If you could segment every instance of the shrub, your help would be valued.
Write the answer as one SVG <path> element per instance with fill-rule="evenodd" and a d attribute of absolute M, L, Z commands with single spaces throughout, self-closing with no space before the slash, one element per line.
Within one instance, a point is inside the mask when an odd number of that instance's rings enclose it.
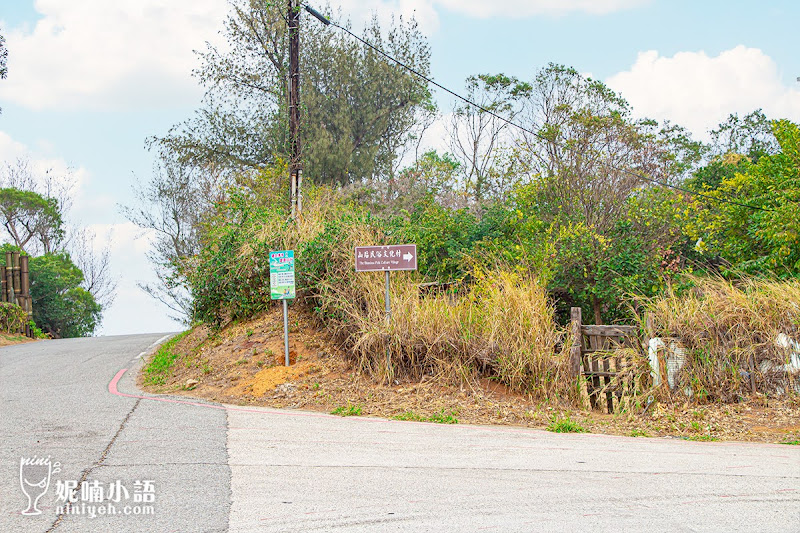
<path fill-rule="evenodd" d="M 11 334 L 20 332 L 28 320 L 26 312 L 17 304 L 6 302 L 0 302 L 0 331 Z"/>
<path fill-rule="evenodd" d="M 193 318 L 218 327 L 228 321 L 252 316 L 268 308 L 270 304 L 269 251 L 294 249 L 298 276 L 304 276 L 306 268 L 303 264 L 302 244 L 321 231 L 331 210 L 341 209 L 330 190 L 324 187 L 309 191 L 302 218 L 292 220 L 287 211 L 275 203 L 257 203 L 241 192 L 232 194 L 227 204 L 219 207 L 220 211 L 211 221 L 207 241 L 201 252 L 188 263 L 186 272 L 194 302 Z M 307 278 L 298 283 L 298 290 L 306 289 Z"/>
<path fill-rule="evenodd" d="M 391 360 L 391 369 L 395 374 L 417 379 L 428 373 L 449 382 L 469 381 L 480 374 L 492 376 L 514 389 L 540 397 L 567 393 L 566 359 L 553 354 L 563 332 L 554 324 L 554 312 L 545 290 L 536 278 L 526 273 L 475 270 L 473 274 L 477 281 L 461 297 L 439 294 L 420 296 L 418 288 L 419 277 L 412 273 L 396 273 L 392 275 L 391 298 L 391 323 L 385 320 L 383 277 L 376 273 L 362 273 L 345 283 L 321 279 L 318 283 L 317 309 L 329 328 L 350 347 L 359 367 L 372 374 L 385 374 L 387 351 Z"/>

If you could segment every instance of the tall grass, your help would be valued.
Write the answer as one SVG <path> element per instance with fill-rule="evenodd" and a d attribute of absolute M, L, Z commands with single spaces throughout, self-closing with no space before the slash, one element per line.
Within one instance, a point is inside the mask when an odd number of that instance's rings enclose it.
<path fill-rule="evenodd" d="M 782 369 L 790 361 L 790 350 L 776 342 L 781 333 L 796 341 L 800 340 L 800 281 L 777 281 L 748 279 L 732 282 L 716 278 L 692 277 L 690 281 L 693 287 L 681 295 L 670 289 L 663 295 L 649 301 L 647 307 L 653 319 L 656 336 L 677 337 L 687 350 L 687 360 L 681 376 L 681 388 L 690 387 L 693 394 L 702 400 L 732 401 L 753 391 L 771 394 L 780 391 L 793 391 L 795 377 Z"/>

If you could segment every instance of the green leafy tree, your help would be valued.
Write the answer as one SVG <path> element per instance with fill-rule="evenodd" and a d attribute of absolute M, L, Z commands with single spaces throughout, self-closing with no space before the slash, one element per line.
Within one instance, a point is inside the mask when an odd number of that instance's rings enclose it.
<path fill-rule="evenodd" d="M 779 152 L 781 148 L 773 130 L 773 126 L 762 110 L 758 109 L 742 117 L 737 114 L 732 114 L 716 129 L 711 132 L 713 148 L 718 155 L 722 155 L 730 153 L 740 154 L 745 156 L 755 163 L 761 157 L 767 155 L 773 155 Z"/>
<path fill-rule="evenodd" d="M 16 246 L 24 250 L 32 240 L 40 244 L 44 253 L 53 252 L 64 236 L 63 225 L 60 208 L 56 198 L 47 198 L 33 191 L 17 189 L 13 188 L 0 188 L 0 220 Z"/>
<path fill-rule="evenodd" d="M 375 177 L 387 178 L 392 173 L 398 152 L 411 140 L 418 113 L 432 102 L 429 92 L 411 74 L 344 34 L 311 20 L 303 24 L 301 38 L 301 135 L 304 146 L 302 156 L 305 176 L 314 182 L 347 184 Z M 207 90 L 205 105 L 193 119 L 172 128 L 166 136 L 151 140 L 151 144 L 182 162 L 202 167 L 208 165 L 240 171 L 274 163 L 277 158 L 290 159 L 287 107 L 288 43 L 284 4 L 257 0 L 234 0 L 224 33 L 227 40 L 225 49 L 211 48 L 201 55 L 204 64 L 195 73 Z M 374 18 L 364 31 L 363 38 L 424 74 L 429 70 L 429 49 L 414 21 L 396 23 L 385 32 Z"/>
<path fill-rule="evenodd" d="M 402 67 L 388 60 L 373 49 L 362 45 L 346 34 L 310 22 L 303 27 L 301 97 L 304 113 L 302 119 L 302 136 L 305 144 L 303 157 L 307 175 L 319 183 L 357 183 L 366 179 L 388 179 L 393 175 L 398 156 L 405 145 L 413 141 L 418 117 L 433 108 L 432 97 L 424 84 Z M 415 20 L 394 22 L 385 32 L 374 16 L 361 37 L 383 52 L 398 59 L 423 74 L 428 74 L 430 52 Z"/>
<path fill-rule="evenodd" d="M 654 175 L 661 167 L 656 150 L 649 150 L 652 138 L 644 134 L 631 117 L 628 103 L 601 82 L 584 77 L 572 68 L 551 64 L 537 74 L 525 114 L 528 126 L 537 135 L 525 134 L 522 142 L 525 149 L 519 155 L 526 159 L 526 167 L 532 180 L 539 182 L 540 208 L 540 215 L 550 219 L 567 217 L 594 227 L 601 233 L 615 224 L 625 210 L 625 203 L 630 194 L 646 182 L 637 174 Z"/>
<path fill-rule="evenodd" d="M 66 253 L 50 253 L 31 258 L 29 263 L 34 322 L 45 332 L 56 338 L 78 337 L 91 335 L 99 323 L 102 309 L 91 294 L 80 286 L 83 281 L 83 274 L 74 264 Z"/>
<path fill-rule="evenodd" d="M 773 133 L 780 150 L 775 154 L 760 154 L 755 163 L 739 158 L 721 175 L 718 187 L 706 191 L 709 196 L 737 203 L 718 202 L 697 198 L 692 206 L 697 214 L 686 232 L 697 240 L 697 248 L 711 261 L 718 257 L 723 263 L 746 273 L 784 277 L 800 277 L 800 126 L 785 119 L 772 122 Z"/>

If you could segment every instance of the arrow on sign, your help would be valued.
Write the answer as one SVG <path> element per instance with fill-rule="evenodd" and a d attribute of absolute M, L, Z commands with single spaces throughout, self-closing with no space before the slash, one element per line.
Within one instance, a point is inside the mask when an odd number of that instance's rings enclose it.
<path fill-rule="evenodd" d="M 407 261 L 411 261 L 413 257 L 414 256 L 410 253 L 407 253 L 403 255 L 403 259 Z"/>

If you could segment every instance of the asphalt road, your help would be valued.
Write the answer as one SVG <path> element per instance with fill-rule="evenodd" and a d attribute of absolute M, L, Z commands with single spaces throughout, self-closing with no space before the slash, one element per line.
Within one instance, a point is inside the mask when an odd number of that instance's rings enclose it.
<path fill-rule="evenodd" d="M 276 531 L 414 531 L 727 531 L 800 532 L 800 449 L 795 446 L 688 442 L 672 439 L 640 439 L 589 435 L 559 435 L 526 429 L 436 425 L 363 418 L 341 418 L 315 413 L 223 406 L 144 395 L 133 385 L 138 356 L 163 335 L 149 335 L 44 342 L 0 349 L 0 532 L 71 531 L 103 532 Z M 20 458 L 47 457 L 61 465 L 38 504 L 41 516 L 22 515 L 28 501 L 20 486 Z M 81 481 L 70 513 L 61 508 L 57 486 L 71 480 Z M 117 515 L 75 514 L 88 504 L 115 507 Z M 122 486 L 131 493 L 108 502 L 107 487 Z M 96 487 L 106 487 L 103 502 L 91 502 Z M 149 505 L 153 514 L 134 514 Z M 130 514 L 120 512 L 127 502 Z"/>

